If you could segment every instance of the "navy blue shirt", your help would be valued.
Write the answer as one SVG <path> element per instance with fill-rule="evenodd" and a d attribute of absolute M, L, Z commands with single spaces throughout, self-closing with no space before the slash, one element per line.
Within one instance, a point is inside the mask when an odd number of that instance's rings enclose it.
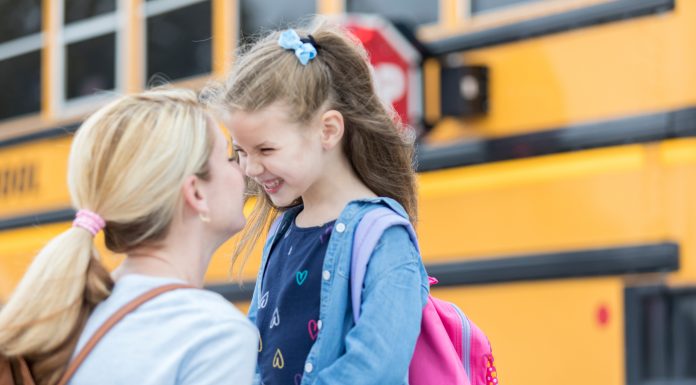
<path fill-rule="evenodd" d="M 258 361 L 262 384 L 267 385 L 275 385 L 300 384 L 306 358 L 319 332 L 319 314 L 321 281 L 324 258 L 334 221 L 316 227 L 304 228 L 297 227 L 293 220 L 291 225 L 274 247 L 270 254 L 262 282 L 256 324 L 260 333 L 260 349 Z"/>

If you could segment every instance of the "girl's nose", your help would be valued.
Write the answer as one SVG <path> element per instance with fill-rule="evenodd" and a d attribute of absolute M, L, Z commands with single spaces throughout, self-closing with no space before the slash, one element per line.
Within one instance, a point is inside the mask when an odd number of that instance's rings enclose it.
<path fill-rule="evenodd" d="M 263 168 L 261 164 L 255 160 L 250 157 L 248 157 L 245 163 L 244 171 L 247 176 L 250 177 L 254 177 L 259 176 L 263 172 Z"/>

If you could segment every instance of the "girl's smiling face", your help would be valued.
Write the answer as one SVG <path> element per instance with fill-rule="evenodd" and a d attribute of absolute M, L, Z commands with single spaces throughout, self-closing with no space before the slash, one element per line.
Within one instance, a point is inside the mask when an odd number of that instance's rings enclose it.
<path fill-rule="evenodd" d="M 306 127 L 290 121 L 287 107 L 280 103 L 276 103 L 255 112 L 235 111 L 231 114 L 228 125 L 233 138 L 233 144 L 243 173 L 261 186 L 274 204 L 279 207 L 285 207 L 312 190 L 321 175 L 323 152 L 320 137 L 320 122 L 310 122 Z"/>

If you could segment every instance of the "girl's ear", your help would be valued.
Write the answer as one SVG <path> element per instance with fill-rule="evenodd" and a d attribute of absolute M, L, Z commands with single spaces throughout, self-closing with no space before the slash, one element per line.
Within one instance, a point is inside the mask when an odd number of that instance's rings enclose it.
<path fill-rule="evenodd" d="M 342 114 L 335 110 L 327 110 L 321 117 L 321 138 L 322 146 L 326 151 L 333 148 L 340 143 L 344 133 L 344 122 Z"/>
<path fill-rule="evenodd" d="M 204 217 L 209 217 L 210 212 L 204 189 L 199 178 L 195 176 L 188 176 L 185 180 L 181 188 L 185 206 L 193 211 L 194 214 Z"/>

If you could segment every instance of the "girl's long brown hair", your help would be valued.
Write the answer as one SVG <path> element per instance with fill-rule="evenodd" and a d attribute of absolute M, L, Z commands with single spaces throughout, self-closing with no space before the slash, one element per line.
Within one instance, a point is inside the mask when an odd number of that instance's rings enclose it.
<path fill-rule="evenodd" d="M 413 162 L 413 143 L 405 137 L 401 124 L 392 109 L 386 107 L 377 96 L 366 51 L 352 35 L 336 26 L 319 22 L 312 30 L 296 30 L 301 37 L 312 36 L 317 46 L 317 56 L 306 65 L 302 65 L 293 53 L 282 48 L 277 43 L 280 32 L 271 33 L 239 55 L 234 68 L 227 81 L 222 98 L 223 105 L 233 113 L 237 110 L 248 112 L 258 111 L 276 102 L 281 102 L 291 107 L 292 119 L 299 123 L 306 123 L 320 112 L 330 109 L 337 110 L 343 115 L 345 130 L 342 147 L 354 170 L 363 183 L 377 195 L 392 198 L 404 206 L 412 222 L 416 223 L 417 215 L 416 183 Z M 253 181 L 249 181 L 250 195 L 256 197 L 256 203 L 234 255 L 235 259 L 242 254 L 246 259 L 266 226 L 276 213 L 268 197 Z"/>

